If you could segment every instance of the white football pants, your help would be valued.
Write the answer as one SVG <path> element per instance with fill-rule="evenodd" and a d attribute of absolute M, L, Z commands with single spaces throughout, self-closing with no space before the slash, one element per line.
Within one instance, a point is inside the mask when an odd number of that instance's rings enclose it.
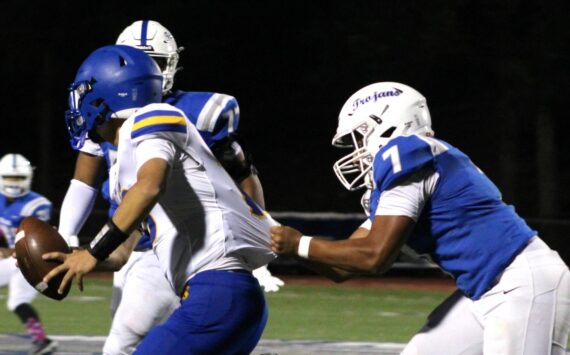
<path fill-rule="evenodd" d="M 38 293 L 25 279 L 22 273 L 16 265 L 16 259 L 10 257 L 8 258 L 0 259 L 0 287 L 9 287 L 8 294 L 7 307 L 9 311 L 14 311 L 19 304 L 27 303 L 31 303 Z"/>
<path fill-rule="evenodd" d="M 415 335 L 403 351 L 402 355 L 555 355 L 566 355 L 565 349 L 570 329 L 570 272 L 557 253 L 549 248 L 543 241 L 535 237 L 504 271 L 497 284 L 478 300 L 474 301 L 464 296 L 458 290 L 432 312 L 424 328 Z"/>
<path fill-rule="evenodd" d="M 141 252 L 133 252 L 128 261 L 118 272 L 114 273 L 113 288 L 113 297 L 111 307 L 113 318 L 111 329 L 103 348 L 103 354 L 107 355 L 126 354 L 132 353 L 137 345 L 152 327 L 165 321 L 168 317 L 180 304 L 180 297 L 175 294 L 161 269 L 157 258 L 153 250 Z"/>

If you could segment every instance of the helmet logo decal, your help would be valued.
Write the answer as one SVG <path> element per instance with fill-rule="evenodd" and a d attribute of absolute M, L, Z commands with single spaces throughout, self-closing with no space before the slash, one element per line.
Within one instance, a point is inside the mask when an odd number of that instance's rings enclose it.
<path fill-rule="evenodd" d="M 375 91 L 374 94 L 361 98 L 356 98 L 353 103 L 352 106 L 352 110 L 355 111 L 361 106 L 366 104 L 370 102 L 376 102 L 380 99 L 384 97 L 390 97 L 399 96 L 403 91 L 399 89 L 395 88 L 393 89 L 395 90 L 385 91 L 380 91 L 382 92 Z"/>
<path fill-rule="evenodd" d="M 138 45 L 135 47 L 146 52 L 152 52 L 154 51 L 154 47 L 151 45 Z"/>
<path fill-rule="evenodd" d="M 174 38 L 170 32 L 166 31 L 165 30 L 163 34 L 164 36 L 165 37 L 163 41 L 165 42 L 163 43 L 167 43 L 173 40 Z"/>

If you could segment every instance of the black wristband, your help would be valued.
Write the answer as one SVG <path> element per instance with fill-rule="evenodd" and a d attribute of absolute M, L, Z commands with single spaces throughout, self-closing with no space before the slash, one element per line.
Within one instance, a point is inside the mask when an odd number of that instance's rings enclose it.
<path fill-rule="evenodd" d="M 94 239 L 90 243 L 87 249 L 91 255 L 100 261 L 104 261 L 113 251 L 129 237 L 129 235 L 120 230 L 113 222 L 112 220 L 109 220 L 105 226 L 100 231 Z"/>

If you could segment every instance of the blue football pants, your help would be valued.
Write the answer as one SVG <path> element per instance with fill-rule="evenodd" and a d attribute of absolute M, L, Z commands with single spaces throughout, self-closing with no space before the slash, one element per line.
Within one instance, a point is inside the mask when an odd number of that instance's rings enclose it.
<path fill-rule="evenodd" d="M 257 281 L 250 273 L 241 272 L 212 270 L 199 273 L 189 281 L 188 297 L 182 301 L 181 305 L 168 319 L 165 323 L 154 328 L 143 340 L 134 353 L 138 355 L 175 354 L 250 354 L 257 344 L 266 325 L 268 313 L 264 295 Z"/>

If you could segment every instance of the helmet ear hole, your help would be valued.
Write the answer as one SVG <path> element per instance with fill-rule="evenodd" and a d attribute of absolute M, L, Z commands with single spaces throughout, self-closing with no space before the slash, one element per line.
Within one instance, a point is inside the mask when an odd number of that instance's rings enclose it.
<path fill-rule="evenodd" d="M 384 132 L 381 136 L 383 138 L 387 138 L 391 137 L 393 133 L 396 129 L 396 128 L 397 127 L 393 126 L 391 127 L 385 131 Z"/>
<path fill-rule="evenodd" d="M 127 63 L 124 57 L 123 56 L 119 56 L 119 66 L 122 67 L 126 66 L 127 64 Z"/>
<path fill-rule="evenodd" d="M 90 105 L 95 108 L 98 108 L 104 101 L 104 99 L 103 98 L 99 98 L 97 99 L 96 99 L 90 102 Z"/>
<path fill-rule="evenodd" d="M 164 57 L 152 56 L 152 57 L 155 61 L 163 73 L 167 68 L 168 60 Z"/>

